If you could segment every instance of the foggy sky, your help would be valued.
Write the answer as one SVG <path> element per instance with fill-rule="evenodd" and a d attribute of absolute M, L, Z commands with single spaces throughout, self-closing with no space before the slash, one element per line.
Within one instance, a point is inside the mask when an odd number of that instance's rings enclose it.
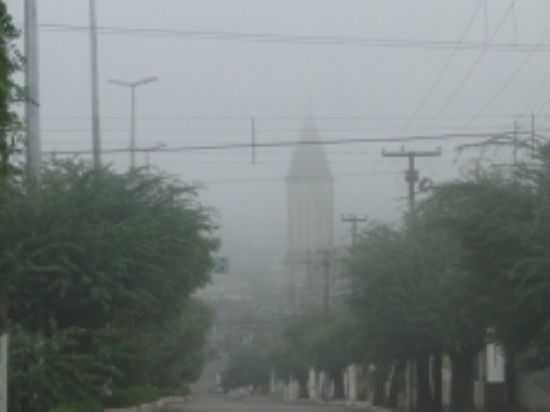
<path fill-rule="evenodd" d="M 111 78 L 132 80 L 153 74 L 161 80 L 138 91 L 138 146 L 148 146 L 162 142 L 169 146 L 249 141 L 249 116 L 257 116 L 258 141 L 297 140 L 303 116 L 309 111 L 316 117 L 321 138 L 390 137 L 416 133 L 435 134 L 442 132 L 511 130 L 515 113 L 527 114 L 550 97 L 550 62 L 546 53 L 522 54 L 489 50 L 482 56 L 472 76 L 444 115 L 433 118 L 444 101 L 481 53 L 477 50 L 459 51 L 433 95 L 408 128 L 404 126 L 454 51 L 319 45 L 282 44 L 192 39 L 171 36 L 101 35 L 99 47 L 104 148 L 128 145 L 129 93 L 106 83 Z M 280 0 L 276 1 L 258 0 L 97 0 L 99 26 L 346 36 L 399 39 L 458 40 L 480 0 Z M 217 208 L 224 251 L 230 256 L 234 270 L 271 270 L 281 263 L 286 249 L 286 191 L 284 185 L 291 149 L 259 149 L 257 165 L 251 165 L 249 151 L 237 151 L 151 155 L 152 164 L 187 181 L 199 181 L 206 185 L 200 196 L 207 205 Z M 45 150 L 82 149 L 90 148 L 89 57 L 87 33 L 41 33 L 41 69 L 43 145 Z M 342 213 L 364 214 L 375 220 L 396 221 L 405 207 L 404 161 L 381 158 L 381 148 L 400 149 L 400 144 L 360 144 L 326 148 L 335 180 L 337 244 L 349 243 L 348 228 L 338 221 Z M 517 27 L 511 14 L 494 40 L 502 42 L 540 42 L 544 33 L 550 35 L 548 0 L 523 0 L 516 5 Z M 87 0 L 39 0 L 40 23 L 88 25 Z M 455 162 L 454 143 L 408 143 L 407 148 L 431 149 L 441 145 L 445 153 L 444 157 L 419 161 L 420 173 L 439 182 L 456 176 L 465 159 Z M 489 0 L 489 28 L 492 33 L 511 1 Z M 484 36 L 484 15 L 480 12 L 465 40 L 481 40 Z M 475 122 L 468 122 L 488 98 L 504 86 L 506 90 Z M 9 8 L 19 26 L 22 21 L 23 0 L 6 0 Z M 128 166 L 127 154 L 105 157 L 121 169 Z M 537 119 L 538 128 L 545 129 L 550 111 L 549 103 Z M 510 85 L 503 86 L 512 72 L 525 65 Z M 520 127 L 529 127 L 525 117 L 520 117 Z"/>

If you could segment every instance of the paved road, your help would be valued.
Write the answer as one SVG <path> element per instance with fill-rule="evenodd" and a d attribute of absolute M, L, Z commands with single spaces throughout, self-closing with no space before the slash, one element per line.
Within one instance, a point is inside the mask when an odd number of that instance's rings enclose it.
<path fill-rule="evenodd" d="M 278 403 L 265 400 L 254 400 L 238 401 L 218 399 L 204 399 L 184 404 L 175 404 L 167 406 L 163 412 L 348 412 L 352 410 L 340 407 L 332 407 L 320 405 L 298 404 Z"/>

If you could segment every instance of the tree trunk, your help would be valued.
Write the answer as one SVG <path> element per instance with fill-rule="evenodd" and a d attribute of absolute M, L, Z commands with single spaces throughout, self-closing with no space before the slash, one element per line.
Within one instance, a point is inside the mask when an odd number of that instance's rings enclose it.
<path fill-rule="evenodd" d="M 343 375 L 341 370 L 337 370 L 332 373 L 331 372 L 331 377 L 334 381 L 334 398 L 337 399 L 344 399 L 345 397 L 345 391 L 344 384 Z"/>
<path fill-rule="evenodd" d="M 0 335 L 4 334 L 7 331 L 8 327 L 8 299 L 7 294 L 8 293 L 4 292 L 0 294 Z"/>
<path fill-rule="evenodd" d="M 507 348 L 506 351 L 505 376 L 507 397 L 507 401 L 510 406 L 518 406 L 518 401 L 516 391 L 517 378 L 515 366 L 516 366 L 516 351 L 512 348 Z"/>
<path fill-rule="evenodd" d="M 451 412 L 471 412 L 474 408 L 474 354 L 465 352 L 467 353 L 457 353 L 451 354 L 452 368 L 451 393 Z"/>
<path fill-rule="evenodd" d="M 374 372 L 373 393 L 373 400 L 372 402 L 374 406 L 383 406 L 385 402 L 385 385 L 388 373 L 388 369 L 387 365 L 383 364 L 377 364 Z"/>
<path fill-rule="evenodd" d="M 443 369 L 443 357 L 441 353 L 439 353 L 434 355 L 434 358 L 432 368 L 433 390 L 433 412 L 442 412 L 443 410 L 442 382 L 443 378 L 442 367 Z"/>
<path fill-rule="evenodd" d="M 304 399 L 308 398 L 307 377 L 308 379 L 307 373 L 303 373 L 301 372 L 297 374 L 297 381 L 299 385 L 299 397 L 300 399 Z"/>
<path fill-rule="evenodd" d="M 391 380 L 390 384 L 390 388 L 388 398 L 387 407 L 394 409 L 398 407 L 399 394 L 403 387 L 404 379 L 404 374 L 406 363 L 405 361 L 398 361 L 394 366 Z"/>
<path fill-rule="evenodd" d="M 428 354 L 424 354 L 416 356 L 417 389 L 416 411 L 425 412 L 430 411 L 433 404 L 431 393 L 430 380 L 430 358 Z"/>

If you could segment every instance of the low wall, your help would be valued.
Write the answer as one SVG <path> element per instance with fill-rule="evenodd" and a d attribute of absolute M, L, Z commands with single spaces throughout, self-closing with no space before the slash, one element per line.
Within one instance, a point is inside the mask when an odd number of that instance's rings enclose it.
<path fill-rule="evenodd" d="M 168 398 L 164 398 L 156 402 L 147 404 L 139 405 L 134 407 L 118 409 L 105 409 L 105 412 L 159 412 L 163 407 L 168 405 L 173 404 L 183 403 L 186 399 L 182 397 L 170 397 Z"/>

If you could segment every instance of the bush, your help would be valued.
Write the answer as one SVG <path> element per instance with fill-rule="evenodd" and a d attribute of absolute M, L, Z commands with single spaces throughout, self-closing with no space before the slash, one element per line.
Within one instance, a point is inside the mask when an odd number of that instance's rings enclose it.
<path fill-rule="evenodd" d="M 223 373 L 222 382 L 222 386 L 226 391 L 242 387 L 251 385 L 255 387 L 267 387 L 269 380 L 270 363 L 268 357 L 257 348 L 248 345 L 239 349 L 234 353 L 230 355 L 227 367 Z"/>
<path fill-rule="evenodd" d="M 162 391 L 157 387 L 150 385 L 141 385 L 137 386 L 133 386 L 125 389 L 119 389 L 114 391 L 112 396 L 105 400 L 108 407 L 121 408 L 154 402 L 158 400 L 162 397 Z"/>
<path fill-rule="evenodd" d="M 87 401 L 85 402 L 79 402 L 68 404 L 61 405 L 57 407 L 49 412 L 103 412 L 103 408 L 101 404 L 96 401 Z"/>

